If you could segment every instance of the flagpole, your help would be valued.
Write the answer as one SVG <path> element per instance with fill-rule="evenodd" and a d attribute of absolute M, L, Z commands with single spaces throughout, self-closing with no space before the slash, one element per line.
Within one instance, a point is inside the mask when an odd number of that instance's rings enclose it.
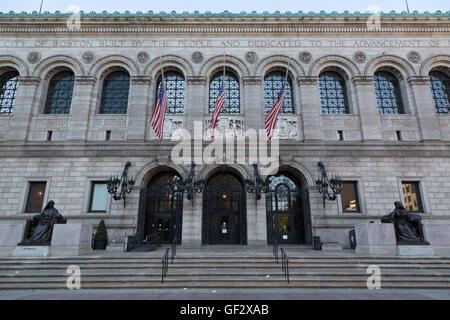
<path fill-rule="evenodd" d="M 44 0 L 41 0 L 40 11 L 39 9 L 39 13 L 40 15 L 42 11 L 43 1 Z"/>
<path fill-rule="evenodd" d="M 160 58 L 161 72 L 162 80 L 164 89 L 165 91 L 165 81 L 163 67 L 162 57 L 160 55 L 159 60 Z"/>
<path fill-rule="evenodd" d="M 225 64 L 226 66 L 225 52 L 223 56 L 224 60 L 223 75 L 223 83 L 224 97 L 225 99 L 225 81 L 226 73 L 226 69 Z"/>

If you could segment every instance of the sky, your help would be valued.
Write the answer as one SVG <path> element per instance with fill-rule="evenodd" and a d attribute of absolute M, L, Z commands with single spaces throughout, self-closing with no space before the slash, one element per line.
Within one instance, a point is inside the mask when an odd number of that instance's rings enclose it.
<path fill-rule="evenodd" d="M 377 6 L 384 12 L 388 12 L 394 10 L 398 12 L 406 11 L 406 7 L 405 0 L 283 0 L 251 0 L 253 1 L 233 0 L 220 1 L 214 0 L 111 0 L 43 0 L 44 2 L 42 11 L 48 11 L 52 12 L 56 11 L 67 12 L 68 7 L 75 6 L 86 12 L 96 11 L 101 12 L 105 10 L 109 12 L 119 11 L 120 12 L 128 11 L 133 12 L 139 11 L 146 12 L 151 11 L 158 12 L 162 11 L 169 12 L 174 10 L 180 13 L 184 11 L 192 12 L 196 10 L 203 12 L 207 11 L 216 12 L 221 12 L 226 10 L 230 12 L 237 13 L 244 11 L 250 12 L 255 11 L 261 13 L 265 11 L 273 12 L 278 11 L 283 12 L 287 11 L 296 12 L 300 11 L 307 12 L 311 11 L 318 12 L 323 10 L 327 12 L 337 11 L 339 12 L 348 11 L 353 12 L 355 11 L 366 12 L 370 6 Z M 7 12 L 11 11 L 20 12 L 25 11 L 27 12 L 38 11 L 42 0 L 0 0 L 0 12 Z M 410 9 L 412 11 L 416 10 L 420 12 L 427 11 L 434 12 L 438 10 L 445 11 L 450 11 L 450 0 L 408 0 Z"/>

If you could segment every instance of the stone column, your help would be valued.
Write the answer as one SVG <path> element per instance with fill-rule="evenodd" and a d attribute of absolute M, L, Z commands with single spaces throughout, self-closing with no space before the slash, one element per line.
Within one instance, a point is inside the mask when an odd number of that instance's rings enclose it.
<path fill-rule="evenodd" d="M 131 77 L 131 82 L 128 109 L 128 141 L 144 141 L 146 132 L 146 126 L 150 119 L 150 115 L 147 114 L 148 108 L 148 102 L 150 90 L 151 79 L 147 77 Z"/>
<path fill-rule="evenodd" d="M 322 134 L 323 123 L 321 114 L 320 97 L 320 93 L 318 85 L 318 77 L 311 77 L 298 77 L 297 81 L 300 86 L 300 99 L 302 111 L 302 116 L 304 135 L 304 142 L 317 142 L 323 140 L 323 132 Z"/>
<path fill-rule="evenodd" d="M 373 77 L 367 77 L 357 76 L 352 79 L 356 91 L 356 95 L 360 113 L 360 117 L 362 137 L 363 141 L 381 141 L 383 136 L 378 111 L 377 102 L 374 84 Z"/>
<path fill-rule="evenodd" d="M 265 110 L 264 105 L 263 98 L 262 77 L 246 77 L 243 79 L 244 87 L 244 95 L 245 99 L 244 103 L 245 111 L 245 129 L 254 129 L 258 132 L 259 129 L 263 129 L 264 127 Z"/>
<path fill-rule="evenodd" d="M 435 141 L 442 140 L 438 119 L 430 86 L 430 77 L 410 77 L 407 82 L 411 86 L 417 113 L 418 122 L 419 124 L 423 141 Z"/>
<path fill-rule="evenodd" d="M 30 123 L 32 110 L 40 80 L 38 77 L 19 77 L 19 86 L 15 102 L 9 131 L 6 139 L 9 141 L 25 142 L 26 141 Z"/>
<path fill-rule="evenodd" d="M 88 123 L 90 110 L 92 99 L 92 91 L 96 81 L 95 77 L 85 76 L 80 76 L 75 78 L 75 83 L 71 107 L 69 127 L 69 131 L 67 140 L 72 141 L 85 141 L 87 137 Z"/>

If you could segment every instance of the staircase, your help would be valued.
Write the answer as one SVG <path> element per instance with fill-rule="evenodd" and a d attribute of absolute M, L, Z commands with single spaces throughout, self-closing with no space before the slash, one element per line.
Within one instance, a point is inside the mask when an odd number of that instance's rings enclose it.
<path fill-rule="evenodd" d="M 235 248 L 231 250 L 220 248 L 185 249 L 179 248 L 174 264 L 170 264 L 164 283 L 161 284 L 161 261 L 163 250 L 149 252 L 123 253 L 106 252 L 102 254 L 79 257 L 19 258 L 0 258 L 0 290 L 13 289 L 66 289 L 66 281 L 69 275 L 65 272 L 69 265 L 78 265 L 81 270 L 81 289 L 144 289 L 170 288 L 249 289 L 262 288 L 285 289 L 289 288 L 306 289 L 367 289 L 366 281 L 369 275 L 365 272 L 369 265 L 378 265 L 381 270 L 381 289 L 450 289 L 450 258 L 436 257 L 413 258 L 393 257 L 356 256 L 353 251 L 345 252 L 325 252 L 292 248 L 286 250 L 289 258 L 290 283 L 287 282 L 281 269 L 281 260 L 277 265 L 269 247 L 257 249 L 245 248 Z"/>

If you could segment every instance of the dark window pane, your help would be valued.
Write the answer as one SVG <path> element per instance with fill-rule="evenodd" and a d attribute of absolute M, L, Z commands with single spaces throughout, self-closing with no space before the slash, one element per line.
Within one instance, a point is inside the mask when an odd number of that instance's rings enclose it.
<path fill-rule="evenodd" d="M 341 192 L 342 207 L 344 212 L 360 212 L 360 208 L 358 196 L 357 186 L 357 182 L 344 182 L 342 185 L 342 194 Z"/>
<path fill-rule="evenodd" d="M 179 73 L 175 71 L 164 72 L 164 77 L 166 93 L 167 105 L 167 109 L 166 113 L 171 114 L 184 114 L 185 82 L 184 77 Z M 162 75 L 158 79 L 156 87 L 158 92 L 162 79 Z M 159 96 L 157 91 L 156 93 L 155 97 Z M 156 99 L 155 102 L 156 105 Z"/>
<path fill-rule="evenodd" d="M 297 209 L 297 187 L 295 183 L 288 177 L 284 175 L 280 175 L 278 176 L 272 176 L 268 178 L 269 183 L 270 187 L 270 191 L 268 195 L 266 195 L 267 205 L 272 209 L 269 211 L 276 211 L 283 212 L 292 211 Z"/>
<path fill-rule="evenodd" d="M 388 72 L 377 72 L 374 76 L 374 81 L 379 113 L 382 114 L 404 114 L 403 104 L 401 96 L 401 92 L 398 80 L 394 75 Z"/>
<path fill-rule="evenodd" d="M 44 113 L 47 114 L 69 114 L 72 100 L 73 89 L 74 85 L 74 74 L 69 71 L 64 71 L 57 74 L 51 79 L 49 84 L 46 103 Z"/>
<path fill-rule="evenodd" d="M 403 182 L 402 185 L 405 203 L 406 210 L 410 212 L 423 212 L 423 206 L 420 192 L 419 183 L 417 182 Z"/>
<path fill-rule="evenodd" d="M 15 71 L 10 71 L 0 76 L 0 114 L 12 114 L 16 96 L 18 86 L 18 73 Z"/>
<path fill-rule="evenodd" d="M 92 183 L 91 192 L 91 198 L 90 203 L 89 212 L 106 212 L 107 206 L 107 201 L 108 197 L 107 186 L 105 182 L 94 182 Z"/>
<path fill-rule="evenodd" d="M 39 213 L 42 211 L 43 207 L 44 195 L 45 197 L 46 182 L 31 182 L 29 186 L 29 190 L 28 194 L 26 207 L 25 212 L 28 213 Z"/>
<path fill-rule="evenodd" d="M 238 78 L 232 73 L 227 71 L 225 75 L 225 103 L 221 111 L 221 114 L 240 114 L 240 86 Z M 217 98 L 219 94 L 220 86 L 223 80 L 223 72 L 218 72 L 212 79 L 210 83 L 209 98 L 209 111 L 211 115 L 213 113 Z"/>
<path fill-rule="evenodd" d="M 445 74 L 441 72 L 435 71 L 430 72 L 430 83 L 432 91 L 435 106 L 437 114 L 445 113 L 445 114 L 449 113 L 450 107 L 450 78 Z"/>
<path fill-rule="evenodd" d="M 284 72 L 277 71 L 269 74 L 265 77 L 264 82 L 264 102 L 266 115 L 269 112 L 276 100 L 282 88 L 284 81 L 286 78 L 286 73 Z M 283 106 L 280 113 L 285 114 L 293 114 L 294 112 L 293 98 L 292 87 L 292 82 L 290 77 L 288 77 L 285 88 Z"/>
<path fill-rule="evenodd" d="M 126 114 L 127 112 L 129 90 L 130 82 L 130 78 L 128 73 L 124 71 L 117 71 L 111 73 L 104 79 L 102 91 L 102 97 L 100 109 L 100 114 Z"/>
<path fill-rule="evenodd" d="M 322 110 L 323 114 L 345 114 L 349 113 L 348 101 L 347 96 L 345 79 L 339 74 L 335 72 L 323 72 L 319 77 L 319 83 L 320 95 Z"/>

